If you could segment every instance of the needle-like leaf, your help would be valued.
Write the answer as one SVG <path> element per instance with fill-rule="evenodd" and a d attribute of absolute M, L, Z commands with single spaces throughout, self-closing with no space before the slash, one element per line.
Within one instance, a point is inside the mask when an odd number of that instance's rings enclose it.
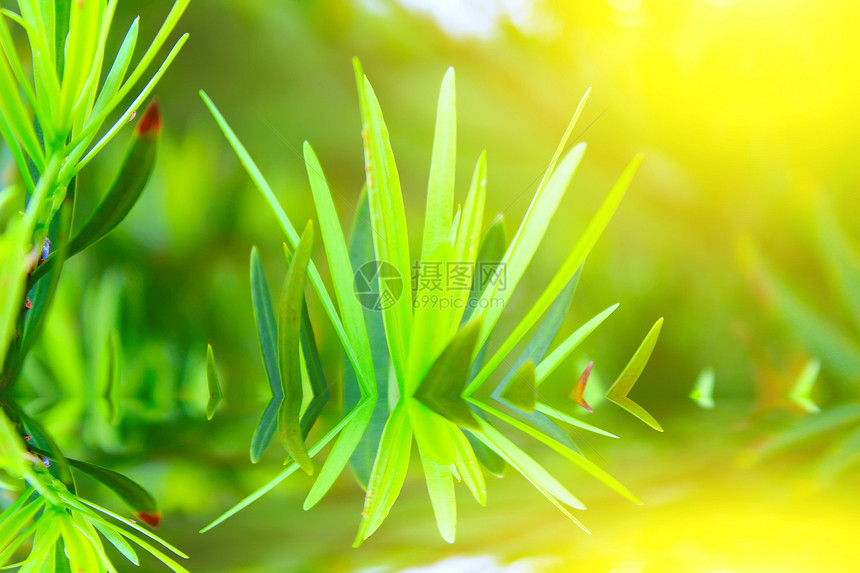
<path fill-rule="evenodd" d="M 214 354 L 211 344 L 207 345 L 207 380 L 209 395 L 207 403 L 207 419 L 210 420 L 214 417 L 215 412 L 222 399 L 223 395 L 219 378 L 217 371 Z"/>
<path fill-rule="evenodd" d="M 288 269 L 282 292 L 278 323 L 278 364 L 284 397 L 281 403 L 278 416 L 278 427 L 281 440 L 290 457 L 309 475 L 313 473 L 313 464 L 307 452 L 301 430 L 300 417 L 303 393 L 301 375 L 300 341 L 301 317 L 304 300 L 304 291 L 308 266 L 313 247 L 313 225 L 310 221 L 302 235 Z"/>
<path fill-rule="evenodd" d="M 89 475 L 103 484 L 116 493 L 136 514 L 139 519 L 154 528 L 158 526 L 161 520 L 161 514 L 156 501 L 152 494 L 139 484 L 126 476 L 112 470 L 70 458 L 68 462 L 71 466 Z"/>
<path fill-rule="evenodd" d="M 252 304 L 265 369 L 272 393 L 272 397 L 257 426 L 252 440 L 250 455 L 252 463 L 257 463 L 268 446 L 277 428 L 277 415 L 283 396 L 280 374 L 278 370 L 277 337 L 277 324 L 273 310 L 266 275 L 257 248 L 253 247 L 251 252 L 250 273 Z"/>
<path fill-rule="evenodd" d="M 664 320 L 660 318 L 652 328 L 625 368 L 607 392 L 606 398 L 623 408 L 659 432 L 664 431 L 658 421 L 643 408 L 631 400 L 627 396 L 640 376 L 646 365 L 655 345 Z"/>
<path fill-rule="evenodd" d="M 442 244 L 447 241 L 451 226 L 454 201 L 456 162 L 456 115 L 455 74 L 453 68 L 449 68 L 443 78 L 438 101 L 434 142 L 431 160 L 421 253 L 422 261 L 427 262 L 433 261 L 433 255 Z"/>

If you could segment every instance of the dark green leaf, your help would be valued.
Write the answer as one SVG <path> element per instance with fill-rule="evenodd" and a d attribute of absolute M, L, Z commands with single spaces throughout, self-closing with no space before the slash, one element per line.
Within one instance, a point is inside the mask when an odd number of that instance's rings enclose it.
<path fill-rule="evenodd" d="M 138 124 L 131 144 L 116 179 L 89 218 L 72 238 L 67 246 L 62 246 L 66 257 L 71 257 L 95 243 L 115 228 L 129 213 L 140 197 L 154 169 L 158 146 L 161 123 L 157 103 L 153 102 L 146 111 Z M 31 286 L 53 266 L 52 256 L 32 274 L 30 280 Z"/>
<path fill-rule="evenodd" d="M 301 331 L 300 330 L 301 345 L 305 359 L 306 368 L 312 391 L 313 397 L 301 419 L 302 438 L 306 438 L 330 397 L 330 391 L 324 373 L 309 314 L 306 303 L 303 303 Z"/>
<path fill-rule="evenodd" d="M 536 401 L 535 378 L 535 369 L 534 364 L 530 359 L 521 366 L 501 393 L 501 397 L 511 405 L 525 412 L 534 412 Z"/>
<path fill-rule="evenodd" d="M 389 355 L 381 312 L 365 308 L 364 317 L 370 342 L 377 389 L 377 399 L 369 422 L 350 460 L 350 464 L 356 478 L 363 488 L 366 489 L 384 428 L 389 415 L 388 393 Z M 352 267 L 358 269 L 376 259 L 371 228 L 369 206 L 366 189 L 363 189 L 356 210 L 349 247 Z M 345 392 L 345 407 L 350 411 L 360 399 L 358 383 L 351 365 L 346 361 L 344 374 Z"/>
<path fill-rule="evenodd" d="M 115 471 L 75 459 L 68 459 L 69 465 L 85 473 L 103 484 L 116 493 L 136 514 L 140 519 L 153 528 L 158 526 L 161 520 L 161 514 L 155 499 L 149 491 L 133 480 Z"/>
<path fill-rule="evenodd" d="M 283 396 L 280 374 L 278 370 L 277 337 L 277 325 L 272 306 L 267 279 L 258 251 L 255 246 L 251 252 L 250 269 L 252 302 L 261 351 L 268 379 L 273 396 L 259 421 L 252 439 L 250 455 L 252 463 L 257 463 L 268 446 L 277 428 L 277 415 Z"/>
<path fill-rule="evenodd" d="M 42 427 L 37 421 L 26 414 L 20 408 L 14 407 L 11 411 L 7 410 L 12 420 L 20 423 L 24 432 L 28 437 L 27 442 L 28 448 L 43 451 L 52 462 L 48 468 L 49 473 L 54 477 L 64 483 L 71 492 L 75 493 L 75 484 L 66 459 L 53 439 Z"/>
<path fill-rule="evenodd" d="M 461 324 L 468 322 L 477 306 L 478 300 L 492 279 L 492 273 L 488 272 L 492 265 L 500 263 L 503 259 L 507 247 L 504 228 L 504 219 L 500 213 L 493 221 L 482 238 L 475 261 L 475 271 L 467 305 L 462 319 Z"/>
<path fill-rule="evenodd" d="M 433 364 L 420 384 L 415 394 L 416 399 L 435 412 L 457 424 L 469 428 L 478 429 L 478 423 L 468 405 L 461 395 L 468 381 L 472 356 L 483 319 L 479 318 L 462 327 Z"/>
<path fill-rule="evenodd" d="M 278 427 L 281 440 L 290 457 L 309 475 L 313 473 L 313 463 L 308 455 L 302 434 L 300 419 L 303 394 L 300 351 L 301 319 L 304 302 L 304 291 L 308 266 L 313 248 L 313 223 L 309 221 L 302 235 L 288 268 L 282 292 L 278 324 L 278 362 L 283 394 L 278 416 Z"/>

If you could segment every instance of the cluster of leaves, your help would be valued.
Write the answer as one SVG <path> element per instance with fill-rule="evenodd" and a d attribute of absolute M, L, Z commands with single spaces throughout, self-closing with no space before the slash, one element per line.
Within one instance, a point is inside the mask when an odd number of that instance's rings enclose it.
<path fill-rule="evenodd" d="M 32 539 L 32 548 L 25 561 L 11 566 L 19 566 L 21 572 L 61 571 L 116 572 L 102 541 L 103 537 L 134 565 L 140 562 L 132 544 L 150 553 L 176 572 L 187 571 L 160 549 L 146 539 L 153 541 L 184 559 L 184 554 L 137 524 L 76 495 L 71 469 L 82 472 L 99 481 L 114 491 L 136 511 L 140 519 L 151 526 L 157 525 L 160 518 L 155 500 L 146 490 L 122 474 L 81 461 L 63 457 L 50 438 L 36 423 L 14 407 L 6 407 L 18 415 L 18 427 L 0 410 L 0 488 L 17 493 L 17 500 L 0 515 L 0 567 L 6 566 L 23 544 Z M 32 433 L 21 439 L 21 429 Z M 20 492 L 21 480 L 28 485 Z"/>
<path fill-rule="evenodd" d="M 288 268 L 276 316 L 258 253 L 251 253 L 252 298 L 264 362 L 273 396 L 258 425 L 251 444 L 251 461 L 258 460 L 277 430 L 287 453 L 285 470 L 215 521 L 208 530 L 261 497 L 298 469 L 317 476 L 303 506 L 308 510 L 323 498 L 349 463 L 366 495 L 355 545 L 372 535 L 388 515 L 405 481 L 414 441 L 417 447 L 440 533 L 449 543 L 455 539 L 456 511 L 454 481 L 463 481 L 479 504 L 485 504 L 487 493 L 483 469 L 500 476 L 507 464 L 520 473 L 569 518 L 585 529 L 567 508 L 584 509 L 582 502 L 496 426 L 501 422 L 542 443 L 629 500 L 639 501 L 628 489 L 585 457 L 559 423 L 610 436 L 612 435 L 541 401 L 537 389 L 618 306 L 604 310 L 549 351 L 571 304 L 584 261 L 621 201 L 642 159 L 637 156 L 621 176 L 551 280 L 524 317 L 493 353 L 488 342 L 508 302 L 533 258 L 583 156 L 584 142 L 564 152 L 588 96 L 584 97 L 564 135 L 512 241 L 506 241 L 501 216 L 484 229 L 486 194 L 486 155 L 480 154 L 464 204 L 455 211 L 456 115 L 454 72 L 450 69 L 442 82 L 431 165 L 420 263 L 495 263 L 505 271 L 505 281 L 474 275 L 471 289 L 432 294 L 446 299 L 438 305 L 412 304 L 433 288 L 420 280 L 413 286 L 408 235 L 400 182 L 388 133 L 376 95 L 356 59 L 355 67 L 363 129 L 366 185 L 357 207 L 349 241 L 342 228 L 330 189 L 315 151 L 305 142 L 304 155 L 337 306 L 310 255 L 314 235 L 311 222 L 300 236 L 264 177 L 210 98 L 201 96 L 286 233 Z M 306 281 L 312 286 L 347 356 L 344 378 L 345 413 L 341 419 L 311 446 L 305 440 L 327 399 L 329 385 L 321 369 L 304 297 Z M 364 308 L 354 292 L 355 272 L 370 263 L 389 265 L 402 282 L 402 297 L 392 296 L 376 309 Z M 661 318 L 605 396 L 658 430 L 660 424 L 626 396 L 645 366 L 660 332 Z M 587 408 L 583 393 L 590 371 L 588 366 L 573 390 L 573 398 Z M 377 272 L 366 286 L 381 296 L 391 294 Z M 512 353 L 536 326 L 536 333 L 512 365 Z M 333 441 L 329 454 L 319 470 L 313 459 Z M 496 385 L 488 384 L 492 376 L 503 379 Z"/>
<path fill-rule="evenodd" d="M 796 335 L 807 352 L 811 355 L 797 377 L 789 393 L 789 399 L 808 416 L 799 422 L 792 424 L 762 446 L 755 454 L 758 459 L 765 459 L 791 449 L 813 444 L 820 450 L 821 443 L 835 435 L 839 436 L 828 449 L 819 466 L 820 477 L 826 480 L 834 478 L 860 462 L 860 405 L 857 401 L 856 383 L 860 375 L 860 347 L 856 342 L 860 329 L 860 248 L 845 231 L 827 202 L 822 198 L 817 205 L 816 220 L 818 256 L 826 283 L 827 294 L 821 299 L 834 301 L 840 311 L 837 316 L 818 308 L 799 293 L 795 285 L 784 279 L 764 262 L 751 244 L 745 244 L 741 254 L 749 280 L 763 305 L 768 308 Z M 835 405 L 821 410 L 812 397 L 821 369 L 826 369 L 836 392 L 843 398 Z"/>
<path fill-rule="evenodd" d="M 182 568 L 139 536 L 104 519 L 92 509 L 107 512 L 76 497 L 72 469 L 85 472 L 114 490 L 150 525 L 156 525 L 160 516 L 151 495 L 129 479 L 113 471 L 66 458 L 48 434 L 12 400 L 28 358 L 44 330 L 65 261 L 100 240 L 126 217 L 142 192 L 154 168 L 161 126 L 157 105 L 151 105 L 141 117 L 117 176 L 83 224 L 75 224 L 78 173 L 133 119 L 188 38 L 182 35 L 141 89 L 140 85 L 191 0 L 177 0 L 154 38 L 137 62 L 133 61 L 138 42 L 138 20 L 133 21 L 112 61 L 106 57 L 107 44 L 117 6 L 117 0 L 18 0 L 19 12 L 0 9 L 0 134 L 11 162 L 4 171 L 10 179 L 0 193 L 0 427 L 0 472 L 5 487 L 18 499 L 0 518 L 0 564 L 8 563 L 19 546 L 33 538 L 33 548 L 21 571 L 40 570 L 115 571 L 100 541 L 99 533 L 135 564 L 138 560 L 125 538 L 150 552 L 179 572 Z M 115 331 L 105 334 L 106 422 L 116 423 L 115 387 L 119 345 Z M 15 33 L 26 39 L 30 60 L 22 59 L 14 42 Z M 133 522 L 117 518 L 143 535 L 150 535 Z"/>

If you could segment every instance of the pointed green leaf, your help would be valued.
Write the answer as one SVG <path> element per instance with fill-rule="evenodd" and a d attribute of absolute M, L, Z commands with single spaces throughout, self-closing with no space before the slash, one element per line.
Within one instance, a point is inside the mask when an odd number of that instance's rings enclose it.
<path fill-rule="evenodd" d="M 362 488 L 366 490 L 378 448 L 380 439 L 389 414 L 388 397 L 388 380 L 390 363 L 382 315 L 376 310 L 364 308 L 364 319 L 370 343 L 377 398 L 369 421 L 350 459 L 350 464 L 354 474 Z M 365 265 L 376 260 L 371 227 L 368 198 L 365 187 L 361 193 L 355 212 L 349 244 L 349 255 L 353 269 L 360 269 Z M 361 392 L 355 372 L 347 360 L 344 370 L 344 408 L 349 411 L 362 399 Z M 380 277 L 375 277 L 376 283 L 368 285 L 372 292 L 380 292 L 378 282 Z"/>
<path fill-rule="evenodd" d="M 157 527 L 161 519 L 161 514 L 155 499 L 146 489 L 136 482 L 124 475 L 109 469 L 94 465 L 80 460 L 68 459 L 69 465 L 87 474 L 100 482 L 116 493 L 136 514 L 141 520 L 152 527 Z"/>
<path fill-rule="evenodd" d="M 337 440 L 304 502 L 304 509 L 308 510 L 315 506 L 328 492 L 349 461 L 364 433 L 374 411 L 373 404 L 368 402 L 357 407 L 356 415 L 344 428 Z"/>
<path fill-rule="evenodd" d="M 545 357 L 551 345 L 558 333 L 569 310 L 581 276 L 581 267 L 550 308 L 528 345 L 493 393 L 494 397 L 501 394 L 507 387 L 514 376 L 528 360 L 536 364 L 540 364 Z"/>
<path fill-rule="evenodd" d="M 298 234 L 277 199 L 272 189 L 247 151 L 212 101 L 204 92 L 200 92 L 201 97 L 213 116 L 216 122 L 254 183 L 266 200 L 288 239 L 290 245 L 295 248 L 299 240 Z M 362 372 L 363 361 L 357 355 L 347 335 L 334 304 L 326 289 L 321 276 L 312 261 L 308 271 L 311 282 L 334 329 L 344 348 L 350 363 L 357 372 Z M 364 376 L 369 379 L 369 375 Z"/>
<path fill-rule="evenodd" d="M 13 512 L 3 513 L 4 518 L 0 523 L 0 548 L 5 548 L 12 543 L 22 530 L 30 524 L 39 512 L 45 505 L 44 499 L 39 499 L 31 503 L 26 503 L 26 498 L 23 503 Z"/>
<path fill-rule="evenodd" d="M 257 248 L 253 247 L 251 252 L 250 273 L 252 303 L 264 365 L 272 393 L 272 398 L 261 416 L 252 439 L 250 455 L 251 463 L 257 463 L 268 446 L 277 428 L 277 415 L 283 396 L 280 374 L 278 370 L 277 339 L 277 325 L 272 306 L 266 275 Z"/>
<path fill-rule="evenodd" d="M 618 436 L 587 423 L 572 416 L 542 403 L 538 403 L 535 410 L 558 420 L 587 431 L 613 438 L 618 438 Z"/>
<path fill-rule="evenodd" d="M 127 72 L 137 41 L 139 29 L 139 18 L 135 18 L 126 34 L 100 91 L 92 110 L 91 115 L 97 115 L 102 113 L 110 101 L 118 91 Z"/>
<path fill-rule="evenodd" d="M 407 473 L 412 443 L 412 430 L 404 401 L 400 400 L 389 418 L 383 433 L 366 494 L 362 517 L 354 544 L 357 547 L 374 533 L 386 518 L 391 508 L 398 497 Z"/>
<path fill-rule="evenodd" d="M 466 435 L 460 430 L 456 428 L 450 428 L 450 436 L 455 445 L 457 453 L 455 461 L 455 467 L 458 474 L 465 483 L 475 499 L 480 505 L 485 506 L 487 502 L 487 489 L 483 474 L 480 468 L 480 463 L 478 457 Z"/>
<path fill-rule="evenodd" d="M 246 497 L 211 523 L 201 530 L 201 533 L 205 533 L 256 501 L 290 476 L 300 467 L 296 463 L 291 463 L 285 468 L 274 478 L 251 494 Z M 309 456 L 315 456 L 324 448 L 361 412 L 361 408 L 356 408 L 346 416 L 333 428 L 326 433 L 309 451 Z"/>
<path fill-rule="evenodd" d="M 571 150 L 556 170 L 559 161 L 590 94 L 590 87 L 581 100 L 540 182 L 527 212 L 504 257 L 506 278 L 501 297 L 506 303 L 510 297 L 532 258 L 561 199 L 585 151 L 585 143 L 580 143 Z M 489 315 L 480 342 L 484 342 L 494 327 L 500 315 L 501 309 L 506 305 L 501 305 L 494 311 L 489 308 L 481 313 Z M 480 297 L 486 300 L 491 300 L 495 298 L 501 284 L 498 280 L 487 287 Z"/>
<path fill-rule="evenodd" d="M 478 376 L 472 381 L 467 389 L 469 395 L 482 384 L 488 375 L 498 367 L 510 352 L 536 323 L 539 318 L 551 305 L 581 266 L 612 217 L 631 182 L 634 175 L 642 161 L 642 155 L 637 155 L 615 184 L 568 256 L 547 287 L 523 319 L 491 358 Z M 560 177 L 567 179 L 572 175 L 572 171 L 568 174 L 564 174 L 564 163 L 559 168 Z M 482 336 L 489 336 L 486 322 Z M 508 253 L 512 252 L 510 247 Z"/>
<path fill-rule="evenodd" d="M 646 365 L 655 345 L 663 323 L 663 318 L 660 318 L 652 328 L 630 361 L 605 395 L 607 399 L 615 403 L 635 416 L 659 432 L 664 431 L 659 423 L 643 408 L 631 400 L 627 396 L 640 376 Z"/>
<path fill-rule="evenodd" d="M 615 304 L 602 312 L 590 320 L 584 325 L 578 329 L 554 349 L 550 355 L 539 363 L 536 369 L 536 386 L 541 385 L 569 355 L 601 324 L 617 309 L 619 305 Z"/>
<path fill-rule="evenodd" d="M 456 165 L 456 103 L 455 74 L 453 68 L 449 68 L 443 78 L 438 101 L 434 142 L 431 160 L 421 253 L 422 261 L 428 262 L 433 260 L 432 256 L 443 243 L 447 241 L 452 222 L 454 200 Z"/>
<path fill-rule="evenodd" d="M 137 566 L 139 565 L 139 560 L 137 554 L 128 542 L 112 528 L 105 525 L 97 521 L 93 521 L 92 524 L 128 561 Z"/>
<path fill-rule="evenodd" d="M 812 399 L 812 392 L 821 369 L 821 362 L 817 358 L 813 358 L 808 361 L 800 375 L 798 377 L 792 389 L 789 397 L 800 407 L 808 413 L 815 414 L 819 413 L 821 409 Z"/>
<path fill-rule="evenodd" d="M 157 103 L 153 102 L 142 117 L 136 128 L 134 137 L 124 159 L 118 175 L 108 191 L 88 219 L 74 235 L 67 246 L 60 246 L 66 258 L 71 257 L 97 242 L 124 220 L 138 200 L 147 184 L 154 169 L 161 129 L 161 123 Z M 56 254 L 37 268 L 30 278 L 30 286 L 47 272 L 55 262 Z"/>
<path fill-rule="evenodd" d="M 411 263 L 405 213 L 398 172 L 395 164 L 388 131 L 377 99 L 369 82 L 363 75 L 358 61 L 354 59 L 362 116 L 365 156 L 366 178 L 375 248 L 380 260 L 393 266 L 400 278 L 402 289 L 401 295 L 386 305 L 382 311 L 390 354 L 397 374 L 397 381 L 402 391 L 406 377 L 407 353 L 412 330 L 411 277 Z"/>
<path fill-rule="evenodd" d="M 534 364 L 531 360 L 527 360 L 518 370 L 502 392 L 501 397 L 511 405 L 525 412 L 534 412 L 536 401 L 535 378 L 535 369 Z"/>
<path fill-rule="evenodd" d="M 571 493 L 537 462 L 489 424 L 483 423 L 483 435 L 475 433 L 476 437 L 483 442 L 509 463 L 541 492 L 546 497 L 579 527 L 588 532 L 584 525 L 571 514 L 561 503 L 573 508 L 582 510 L 586 509 L 583 503 Z"/>
<path fill-rule="evenodd" d="M 79 98 L 93 63 L 100 31 L 100 2 L 88 0 L 78 0 L 71 3 L 69 32 L 65 47 L 65 62 L 62 80 L 62 88 L 60 106 L 60 116 L 64 122 L 62 126 L 64 130 L 70 128 L 72 124 L 72 110 Z"/>
<path fill-rule="evenodd" d="M 609 474 L 583 456 L 583 455 L 541 432 L 487 404 L 479 402 L 473 398 L 468 398 L 469 402 L 502 420 L 551 448 L 603 483 L 618 494 L 635 503 L 642 503 L 629 490 Z M 482 429 L 486 430 L 486 423 L 482 423 Z"/>
<path fill-rule="evenodd" d="M 214 417 L 215 412 L 222 399 L 223 395 L 220 382 L 217 371 L 214 354 L 211 344 L 207 345 L 207 379 L 209 394 L 207 405 L 207 419 L 210 420 Z"/>
<path fill-rule="evenodd" d="M 461 323 L 465 324 L 470 319 L 477 308 L 479 298 L 490 283 L 493 277 L 493 272 L 502 261 L 506 248 L 506 242 L 503 217 L 500 213 L 493 221 L 482 238 L 475 261 L 475 271 L 467 305 Z"/>
<path fill-rule="evenodd" d="M 20 145 L 41 172 L 45 166 L 45 160 L 44 153 L 31 121 L 30 115 L 22 101 L 17 82 L 6 58 L 0 56 L 0 114 L 6 127 L 3 137 L 4 141 Z M 23 167 L 22 172 L 28 170 Z"/>
<path fill-rule="evenodd" d="M 99 557 L 93 546 L 84 534 L 76 527 L 72 518 L 69 514 L 59 513 L 57 519 L 60 519 L 60 529 L 63 539 L 70 566 L 73 572 L 93 571 L 93 572 L 102 570 Z"/>
<path fill-rule="evenodd" d="M 715 372 L 711 369 L 706 367 L 699 375 L 689 395 L 690 399 L 692 400 L 703 409 L 712 409 L 716 406 L 714 400 Z"/>
<path fill-rule="evenodd" d="M 35 419 L 29 416 L 20 408 L 15 408 L 14 415 L 20 423 L 25 434 L 30 437 L 27 441 L 28 448 L 37 448 L 41 451 L 46 452 L 46 456 L 52 461 L 48 470 L 51 475 L 62 482 L 71 492 L 75 492 L 75 487 L 73 477 L 70 471 L 68 462 L 54 440 Z"/>
<path fill-rule="evenodd" d="M 474 429 L 478 429 L 478 424 L 470 408 L 462 396 L 470 369 L 471 359 L 480 329 L 482 320 L 480 318 L 465 325 L 455 336 L 431 367 L 417 389 L 414 398 L 438 414 L 447 418 L 458 425 Z"/>
<path fill-rule="evenodd" d="M 422 454 L 421 459 L 427 486 L 440 535 L 447 543 L 454 543 L 456 535 L 456 496 L 451 472 L 449 468 Z"/>
<path fill-rule="evenodd" d="M 313 248 L 313 225 L 310 220 L 297 246 L 295 254 L 290 262 L 283 286 L 278 323 L 278 362 L 283 394 L 283 398 L 278 415 L 278 427 L 281 440 L 290 457 L 309 475 L 313 473 L 313 463 L 308 455 L 302 434 L 300 420 L 303 393 L 301 375 L 300 341 L 301 319 L 307 270 Z"/>
<path fill-rule="evenodd" d="M 304 143 L 304 155 L 306 168 L 320 223 L 320 231 L 331 271 L 333 283 L 343 325 L 352 344 L 363 363 L 363 371 L 368 377 L 361 376 L 357 379 L 363 386 L 366 393 L 373 394 L 375 390 L 371 352 L 363 310 L 355 294 L 353 285 L 355 273 L 350 260 L 349 252 L 328 184 L 318 159 L 309 143 Z"/>
<path fill-rule="evenodd" d="M 302 351 L 305 359 L 305 365 L 313 396 L 302 417 L 300 422 L 303 439 L 307 437 L 330 397 L 329 387 L 325 377 L 320 356 L 307 307 L 306 301 L 302 310 L 302 322 L 300 334 Z"/>
<path fill-rule="evenodd" d="M 488 286 L 480 298 L 488 301 L 499 299 L 508 301 L 525 273 L 544 236 L 565 192 L 568 188 L 573 176 L 581 161 L 586 148 L 585 143 L 580 143 L 570 151 L 550 178 L 544 189 L 539 189 L 517 233 L 509 246 L 504 258 L 505 282 L 497 281 Z M 485 340 L 501 315 L 504 304 L 486 305 L 482 313 L 486 317 L 481 342 Z M 558 293 L 553 293 L 552 300 L 556 298 Z M 504 283 L 504 289 L 500 288 Z"/>

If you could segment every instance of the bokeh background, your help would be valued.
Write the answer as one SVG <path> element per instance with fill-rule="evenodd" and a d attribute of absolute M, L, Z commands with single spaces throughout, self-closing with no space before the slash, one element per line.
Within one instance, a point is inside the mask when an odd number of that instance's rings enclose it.
<path fill-rule="evenodd" d="M 191 555 L 191 571 L 247 573 L 293 571 L 535 571 L 727 573 L 855 572 L 859 550 L 855 418 L 774 456 L 762 457 L 763 448 L 858 398 L 860 347 L 856 281 L 860 215 L 860 79 L 860 4 L 846 0 L 600 0 L 565 2 L 514 0 L 195 0 L 179 27 L 192 38 L 158 89 L 165 117 L 164 143 L 155 178 L 127 222 L 84 257 L 71 262 L 46 343 L 28 369 L 36 394 L 30 408 L 49 424 L 66 453 L 126 470 L 155 491 L 166 513 L 162 534 Z M 512 234 L 577 103 L 589 85 L 594 91 L 577 130 L 589 149 L 545 241 L 508 310 L 515 316 L 526 310 L 633 154 L 644 151 L 645 161 L 618 213 L 587 263 L 567 330 L 616 301 L 622 306 L 549 388 L 564 393 L 578 361 L 594 358 L 596 376 L 611 382 L 657 317 L 667 319 L 656 351 L 632 396 L 662 420 L 666 433 L 657 434 L 607 403 L 592 418 L 617 430 L 621 440 L 584 436 L 586 452 L 644 499 L 645 506 L 629 505 L 550 456 L 545 460 L 592 508 L 583 517 L 595 535 L 586 537 L 516 475 L 490 482 L 489 508 L 462 502 L 458 544 L 449 547 L 437 536 L 423 482 L 414 473 L 387 523 L 359 550 L 350 549 L 363 497 L 349 476 L 311 513 L 300 510 L 309 479 L 296 475 L 251 508 L 204 536 L 196 530 L 279 471 L 275 451 L 256 467 L 247 461 L 247 446 L 268 391 L 249 300 L 248 257 L 252 244 L 260 248 L 274 285 L 282 277 L 281 231 L 201 102 L 197 90 L 207 90 L 254 156 L 294 222 L 314 216 L 300 152 L 302 141 L 311 140 L 330 179 L 343 220 L 348 222 L 364 178 L 358 108 L 350 62 L 359 55 L 387 116 L 417 250 L 439 84 L 448 65 L 456 68 L 458 99 L 458 186 L 463 197 L 475 157 L 486 148 L 489 174 L 487 218 L 502 212 Z M 56 378 L 86 377 L 93 367 L 85 342 L 94 317 L 115 312 L 122 324 L 126 421 L 117 429 L 106 429 L 82 397 L 56 390 Z M 205 343 L 212 342 L 226 389 L 226 401 L 213 422 L 205 422 Z M 824 413 L 807 414 L 788 398 L 797 376 L 812 357 L 823 363 L 814 396 Z M 141 15 L 141 34 L 152 34 L 169 8 L 167 0 L 127 0 L 118 6 L 121 23 Z M 83 175 L 79 184 L 93 203 L 102 191 L 95 183 L 110 178 L 125 145 L 118 143 Z M 686 394 L 706 367 L 716 372 L 715 410 L 700 409 Z M 341 367 L 335 338 L 322 327 L 318 333 L 332 378 Z"/>

